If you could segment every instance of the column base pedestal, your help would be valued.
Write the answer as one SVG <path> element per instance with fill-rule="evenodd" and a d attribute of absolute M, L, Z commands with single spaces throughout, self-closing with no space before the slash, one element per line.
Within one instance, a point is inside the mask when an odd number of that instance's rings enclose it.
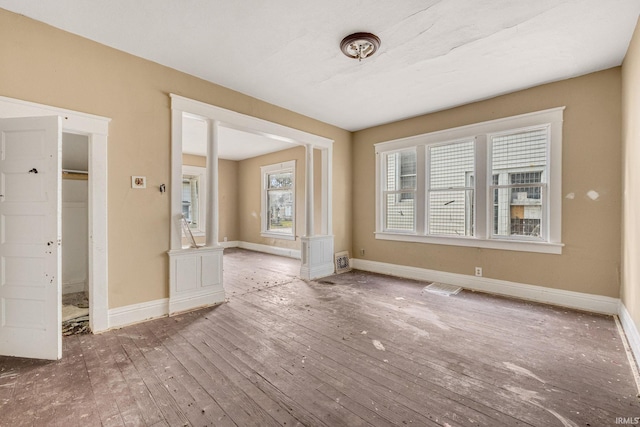
<path fill-rule="evenodd" d="M 305 280 L 312 280 L 328 276 L 334 274 L 335 270 L 334 261 L 334 237 L 331 235 L 319 235 L 321 236 L 301 237 L 302 247 L 301 254 L 302 260 L 302 264 L 300 272 L 300 277 Z"/>

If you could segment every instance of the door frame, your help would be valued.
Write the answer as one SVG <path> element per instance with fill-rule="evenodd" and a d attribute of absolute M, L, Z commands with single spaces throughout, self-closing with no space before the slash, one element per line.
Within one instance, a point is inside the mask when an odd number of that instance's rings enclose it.
<path fill-rule="evenodd" d="M 89 265 L 88 278 L 90 321 L 90 328 L 94 333 L 108 330 L 108 247 L 107 224 L 107 148 L 108 126 L 111 119 L 89 114 L 6 97 L 0 96 L 0 118 L 47 116 L 55 115 L 62 117 L 62 132 L 79 134 L 88 136 L 88 158 L 89 172 L 88 205 L 89 242 L 88 253 Z"/>

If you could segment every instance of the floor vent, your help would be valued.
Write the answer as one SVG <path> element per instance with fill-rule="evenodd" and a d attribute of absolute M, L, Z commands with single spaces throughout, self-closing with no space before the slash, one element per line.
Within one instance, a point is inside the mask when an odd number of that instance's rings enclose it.
<path fill-rule="evenodd" d="M 349 255 L 348 251 L 343 251 L 335 254 L 335 262 L 336 274 L 347 272 L 351 270 Z"/>
<path fill-rule="evenodd" d="M 447 284 L 439 283 L 434 282 L 423 289 L 423 291 L 437 294 L 447 296 L 455 295 L 459 293 L 463 288 L 456 286 Z"/>

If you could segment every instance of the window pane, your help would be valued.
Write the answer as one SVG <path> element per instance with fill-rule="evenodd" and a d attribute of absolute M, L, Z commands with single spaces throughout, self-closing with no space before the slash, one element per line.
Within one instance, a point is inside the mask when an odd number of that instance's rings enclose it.
<path fill-rule="evenodd" d="M 542 183 L 542 171 L 532 172 L 514 173 L 510 174 L 510 178 L 511 184 L 519 184 Z M 525 187 L 512 189 L 512 199 L 535 199 L 539 200 L 541 194 L 539 186 L 527 186 Z"/>
<path fill-rule="evenodd" d="M 445 145 L 432 147 L 429 149 L 430 155 L 430 163 L 429 167 L 430 185 L 431 189 L 463 188 L 469 186 L 469 177 L 473 175 L 474 171 L 474 141 L 466 141 L 465 142 L 453 143 Z"/>
<path fill-rule="evenodd" d="M 385 207 L 386 229 L 399 230 L 404 230 L 413 231 L 414 229 L 415 201 L 414 203 L 414 193 L 397 193 L 395 194 L 387 194 Z"/>
<path fill-rule="evenodd" d="M 189 224 L 190 228 L 195 229 L 199 228 L 199 179 L 197 176 L 187 175 L 183 175 L 182 188 L 182 213 Z"/>
<path fill-rule="evenodd" d="M 492 138 L 492 167 L 494 175 L 503 171 L 524 170 L 544 170 L 547 163 L 546 155 L 547 149 L 548 133 L 546 128 L 544 128 L 508 135 L 497 136 Z"/>
<path fill-rule="evenodd" d="M 412 150 L 408 150 L 386 155 L 386 189 L 391 191 L 403 189 L 409 190 L 414 190 L 416 187 L 416 152 Z"/>
<path fill-rule="evenodd" d="M 292 172 L 281 172 L 283 173 L 268 174 L 268 188 L 270 189 L 291 188 L 293 179 Z"/>
<path fill-rule="evenodd" d="M 428 204 L 429 214 L 429 234 L 444 235 L 449 235 L 470 236 L 474 235 L 473 224 L 473 202 L 474 204 L 473 190 L 459 190 L 455 191 L 436 191 L 430 192 Z"/>
<path fill-rule="evenodd" d="M 291 190 L 269 190 L 267 193 L 267 204 L 269 219 L 267 226 L 269 231 L 293 235 L 293 194 Z"/>
<path fill-rule="evenodd" d="M 494 235 L 501 236 L 524 236 L 537 237 L 541 235 L 541 230 L 542 208 L 541 197 L 535 198 L 527 198 L 528 193 L 542 195 L 542 186 L 531 186 L 524 189 L 526 191 L 513 191 L 521 189 L 509 188 L 494 188 L 494 200 L 498 200 L 494 207 Z"/>
<path fill-rule="evenodd" d="M 492 156 L 493 182 L 498 188 L 494 188 L 494 214 L 493 235 L 498 236 L 518 236 L 539 237 L 541 234 L 543 206 L 544 201 L 543 194 L 546 177 L 547 158 L 548 132 L 546 128 L 538 129 L 500 136 L 492 138 Z M 523 186 L 511 187 L 519 184 Z"/>

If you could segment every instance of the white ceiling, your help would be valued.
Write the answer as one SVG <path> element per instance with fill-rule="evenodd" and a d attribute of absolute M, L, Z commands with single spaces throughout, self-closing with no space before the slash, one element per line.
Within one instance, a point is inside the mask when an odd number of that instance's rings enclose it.
<path fill-rule="evenodd" d="M 308 116 L 352 131 L 444 109 L 537 85 L 621 65 L 640 12 L 640 0 L 359 0 L 278 1 L 170 0 L 139 1 L 123 0 L 0 0 L 0 7 L 13 11 L 113 47 L 176 69 Z M 341 54 L 339 43 L 344 36 L 357 31 L 366 31 L 378 34 L 383 44 L 374 56 L 359 63 Z"/>

